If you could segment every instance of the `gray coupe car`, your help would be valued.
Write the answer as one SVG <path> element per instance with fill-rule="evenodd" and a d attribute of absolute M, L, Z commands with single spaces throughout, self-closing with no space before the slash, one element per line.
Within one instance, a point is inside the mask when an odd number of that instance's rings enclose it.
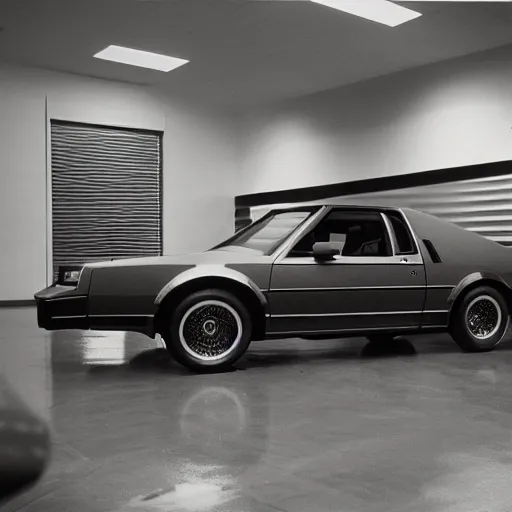
<path fill-rule="evenodd" d="M 378 207 L 317 205 L 274 210 L 211 250 L 197 254 L 129 259 L 87 264 L 81 269 L 62 269 L 56 284 L 36 293 L 39 326 L 46 329 L 91 329 L 141 332 L 151 337 L 160 334 L 174 359 L 195 372 L 221 370 L 232 366 L 244 353 L 252 340 L 297 337 L 315 339 L 362 335 L 382 343 L 400 334 L 447 331 L 463 351 L 489 351 L 501 342 L 507 331 L 512 303 L 512 253 L 510 249 L 457 226 L 416 210 Z"/>

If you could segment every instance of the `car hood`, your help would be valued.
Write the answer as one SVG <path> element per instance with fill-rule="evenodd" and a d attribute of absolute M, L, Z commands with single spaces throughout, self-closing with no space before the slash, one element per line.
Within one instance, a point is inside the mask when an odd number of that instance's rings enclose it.
<path fill-rule="evenodd" d="M 265 256 L 256 251 L 240 248 L 226 248 L 197 253 L 177 255 L 121 259 L 87 264 L 86 266 L 90 268 L 123 267 L 149 266 L 188 265 L 217 264 L 222 265 L 232 264 L 253 263 L 269 263 L 273 261 L 273 257 Z"/>

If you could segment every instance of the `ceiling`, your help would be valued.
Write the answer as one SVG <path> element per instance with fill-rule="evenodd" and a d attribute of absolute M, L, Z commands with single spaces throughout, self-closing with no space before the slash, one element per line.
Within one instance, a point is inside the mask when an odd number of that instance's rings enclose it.
<path fill-rule="evenodd" d="M 423 13 L 421 17 L 394 28 L 372 22 L 303 0 L 0 0 L 0 60 L 78 74 L 147 85 L 196 101 L 235 106 L 277 101 L 339 86 L 413 67 L 512 43 L 512 2 L 396 2 Z M 112 43 L 191 60 L 188 64 L 168 74 L 95 59 L 93 55 Z"/>

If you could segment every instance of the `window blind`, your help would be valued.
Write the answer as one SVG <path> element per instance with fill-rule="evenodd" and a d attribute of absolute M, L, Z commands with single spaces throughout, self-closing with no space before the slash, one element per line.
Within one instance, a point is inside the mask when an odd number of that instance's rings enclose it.
<path fill-rule="evenodd" d="M 85 263 L 111 259 L 160 255 L 162 250 L 161 193 L 161 133 L 60 122 L 51 122 L 52 217 L 53 266 L 54 277 L 59 265 L 80 265 Z"/>

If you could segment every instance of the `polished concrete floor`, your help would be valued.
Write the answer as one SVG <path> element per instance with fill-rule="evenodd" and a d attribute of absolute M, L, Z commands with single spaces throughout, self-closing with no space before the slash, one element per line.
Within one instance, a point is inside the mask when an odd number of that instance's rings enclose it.
<path fill-rule="evenodd" d="M 510 512 L 512 505 L 512 343 L 508 342 L 492 354 L 462 355 L 448 337 L 442 335 L 405 340 L 386 352 L 367 344 L 364 339 L 313 342 L 300 340 L 255 343 L 233 373 L 200 376 L 190 374 L 171 362 L 157 342 L 138 335 L 114 333 L 45 332 L 37 329 L 33 308 L 0 309 L 0 370 L 25 401 L 49 421 L 53 432 L 53 458 L 46 474 L 38 486 L 6 505 L 1 511 L 54 512 L 114 512 L 119 511 L 204 512 Z"/>

